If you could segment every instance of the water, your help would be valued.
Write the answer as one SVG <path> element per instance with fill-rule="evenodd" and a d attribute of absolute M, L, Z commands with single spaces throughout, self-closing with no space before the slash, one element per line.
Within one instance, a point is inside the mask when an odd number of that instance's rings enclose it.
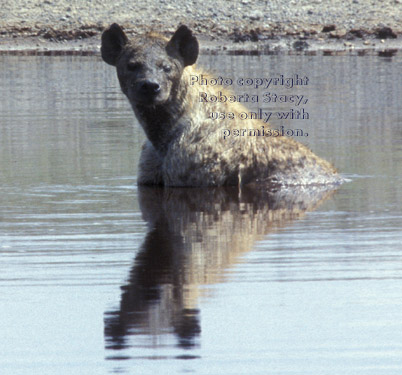
<path fill-rule="evenodd" d="M 400 54 L 393 57 L 356 56 L 201 56 L 201 65 L 226 77 L 261 77 L 298 73 L 309 77 L 311 85 L 290 90 L 282 88 L 267 91 L 307 95 L 309 120 L 274 121 L 273 126 L 301 127 L 310 134 L 302 139 L 319 155 L 333 162 L 350 181 L 334 193 L 270 194 L 261 190 L 211 189 L 137 189 L 136 182 L 138 156 L 144 137 L 120 89 L 113 69 L 94 56 L 1 56 L 0 87 L 0 256 L 0 366 L 2 374 L 181 374 L 400 374 L 402 370 L 402 232 L 402 162 L 402 58 Z M 290 108 L 284 104 L 269 108 Z"/>

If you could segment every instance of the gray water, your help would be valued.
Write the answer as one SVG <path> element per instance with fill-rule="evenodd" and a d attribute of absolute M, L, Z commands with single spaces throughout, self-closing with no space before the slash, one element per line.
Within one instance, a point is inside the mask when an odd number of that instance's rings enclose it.
<path fill-rule="evenodd" d="M 265 77 L 298 74 L 308 76 L 310 85 L 294 89 L 276 88 L 265 91 L 307 95 L 309 120 L 273 121 L 273 126 L 301 128 L 310 135 L 299 140 L 309 145 L 318 155 L 333 162 L 348 181 L 335 192 L 285 194 L 245 189 L 138 189 L 136 185 L 137 163 L 144 136 L 120 90 L 113 69 L 95 56 L 0 56 L 0 364 L 1 374 L 265 374 L 402 374 L 402 102 L 402 56 L 389 57 L 363 56 L 202 56 L 199 63 L 216 74 L 228 77 Z"/>

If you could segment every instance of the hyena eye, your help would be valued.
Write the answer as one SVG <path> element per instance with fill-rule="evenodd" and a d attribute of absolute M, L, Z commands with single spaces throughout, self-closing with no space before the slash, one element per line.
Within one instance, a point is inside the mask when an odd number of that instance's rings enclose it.
<path fill-rule="evenodd" d="M 170 65 L 164 65 L 162 68 L 164 72 L 168 73 L 171 72 L 172 69 Z"/>
<path fill-rule="evenodd" d="M 127 68 L 128 70 L 133 72 L 139 70 L 141 66 L 141 64 L 137 62 L 130 62 L 127 64 Z"/>

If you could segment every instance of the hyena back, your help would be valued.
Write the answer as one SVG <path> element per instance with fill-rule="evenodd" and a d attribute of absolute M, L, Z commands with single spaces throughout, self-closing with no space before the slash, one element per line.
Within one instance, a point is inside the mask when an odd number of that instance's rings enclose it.
<path fill-rule="evenodd" d="M 138 183 L 144 185 L 187 186 L 215 186 L 248 184 L 254 182 L 263 182 L 276 185 L 293 185 L 336 184 L 342 181 L 332 165 L 314 154 L 305 146 L 285 136 L 275 137 L 266 136 L 262 137 L 251 136 L 235 137 L 224 139 L 222 131 L 237 129 L 259 129 L 266 124 L 258 120 L 241 120 L 238 115 L 246 110 L 240 103 L 220 102 L 201 102 L 197 85 L 191 85 L 191 76 L 206 74 L 193 66 L 197 59 L 199 48 L 197 40 L 186 26 L 180 26 L 170 40 L 152 33 L 129 40 L 119 25 L 113 24 L 103 33 L 101 52 L 105 62 L 115 66 L 122 91 L 127 97 L 148 139 L 143 147 L 140 160 Z M 212 119 L 210 115 L 212 113 L 233 113 L 235 118 Z M 209 96 L 218 94 L 218 90 L 213 86 L 207 85 L 202 89 Z"/>

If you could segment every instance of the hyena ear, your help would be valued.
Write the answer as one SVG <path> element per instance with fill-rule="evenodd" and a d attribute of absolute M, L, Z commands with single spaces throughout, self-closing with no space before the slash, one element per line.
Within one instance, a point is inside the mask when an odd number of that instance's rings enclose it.
<path fill-rule="evenodd" d="M 198 42 L 195 36 L 193 36 L 192 32 L 186 25 L 181 25 L 174 34 L 168 43 L 167 47 L 167 51 L 171 53 L 177 52 L 183 60 L 185 66 L 191 65 L 195 63 L 197 59 L 199 51 L 199 47 Z"/>
<path fill-rule="evenodd" d="M 109 64 L 115 66 L 118 58 L 125 44 L 127 43 L 128 39 L 126 35 L 122 29 L 118 24 L 114 23 L 107 29 L 103 32 L 102 37 L 101 54 L 104 61 Z"/>

